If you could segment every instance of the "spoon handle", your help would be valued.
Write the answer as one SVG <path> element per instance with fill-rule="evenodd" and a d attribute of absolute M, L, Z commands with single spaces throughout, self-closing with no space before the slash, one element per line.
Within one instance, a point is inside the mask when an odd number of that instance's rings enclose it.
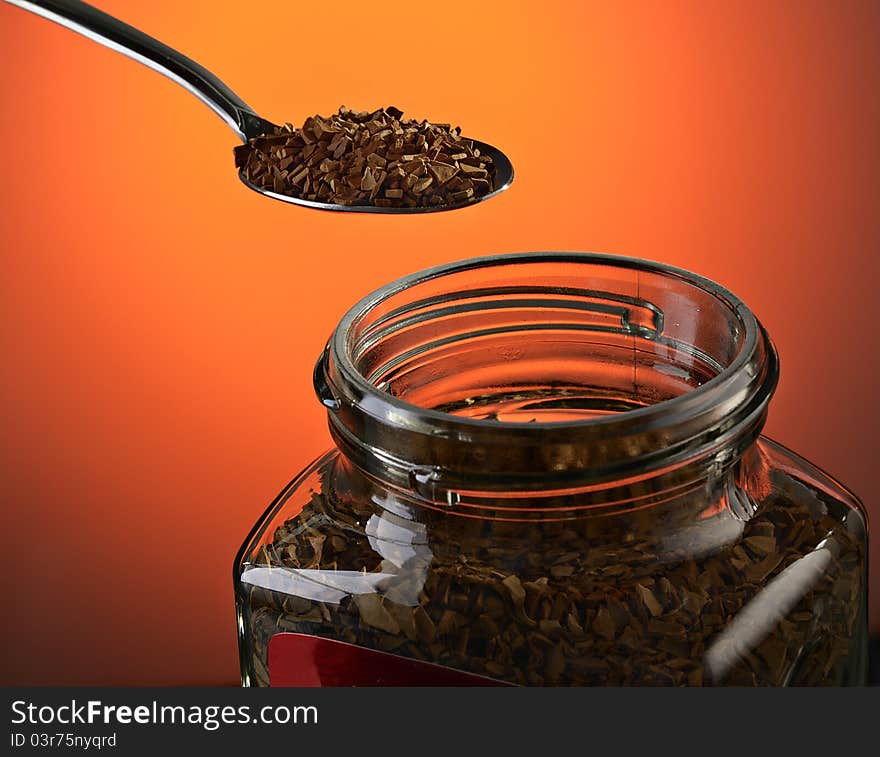
<path fill-rule="evenodd" d="M 258 116 L 244 101 L 212 73 L 191 59 L 133 27 L 79 0 L 6 0 L 6 2 L 48 19 L 141 63 L 166 76 L 185 88 L 209 106 L 245 141 L 250 137 L 270 131 L 274 125 Z"/>

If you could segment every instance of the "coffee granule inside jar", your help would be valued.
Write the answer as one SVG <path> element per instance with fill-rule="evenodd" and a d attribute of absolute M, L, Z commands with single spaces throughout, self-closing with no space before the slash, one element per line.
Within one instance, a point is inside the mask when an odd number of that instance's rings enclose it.
<path fill-rule="evenodd" d="M 304 572 L 315 580 L 339 570 L 382 576 L 376 593 L 356 594 L 335 602 L 317 601 L 253 586 L 246 589 L 254 684 L 268 686 L 267 648 L 274 633 L 293 632 L 331 638 L 520 685 L 659 685 L 674 686 L 839 685 L 850 654 L 862 584 L 860 546 L 830 513 L 819 495 L 781 473 L 773 473 L 774 493 L 744 525 L 739 540 L 701 555 L 699 530 L 661 556 L 651 535 L 654 518 L 626 517 L 616 538 L 617 526 L 586 520 L 537 522 L 446 520 L 442 539 L 427 538 L 399 567 L 376 551 L 377 540 L 362 525 L 380 515 L 368 498 L 335 490 L 330 465 L 321 471 L 322 484 L 300 514 L 278 525 L 254 557 L 254 566 Z M 748 627 L 758 597 L 774 578 L 788 583 L 820 541 L 835 552 L 827 571 L 788 611 L 779 615 L 752 647 L 724 639 L 740 614 Z"/>
<path fill-rule="evenodd" d="M 255 137 L 235 149 L 235 164 L 248 182 L 261 189 L 306 200 L 337 205 L 416 208 L 465 205 L 483 197 L 495 190 L 495 167 L 491 156 L 482 153 L 473 141 L 462 137 L 459 127 L 451 128 L 449 124 L 404 119 L 402 111 L 392 106 L 374 111 L 353 111 L 343 106 L 331 117 L 313 116 L 298 129 L 288 123 L 271 133 Z"/>

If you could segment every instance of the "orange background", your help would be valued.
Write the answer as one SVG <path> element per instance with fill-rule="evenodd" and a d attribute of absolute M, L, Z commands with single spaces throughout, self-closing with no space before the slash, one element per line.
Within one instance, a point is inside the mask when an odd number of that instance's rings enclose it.
<path fill-rule="evenodd" d="M 462 124 L 466 134 L 495 143 L 511 155 L 519 176 L 509 193 L 473 209 L 422 217 L 388 218 L 307 211 L 262 198 L 241 186 L 232 165 L 233 132 L 185 91 L 147 69 L 62 28 L 7 5 L 0 5 L 0 142 L 3 154 L 0 337 L 2 344 L 2 533 L 5 618 L 2 683 L 193 684 L 236 683 L 237 661 L 231 586 L 232 556 L 257 516 L 294 473 L 329 444 L 324 415 L 310 386 L 312 364 L 337 319 L 357 298 L 385 282 L 423 267 L 479 254 L 540 249 L 599 250 L 666 261 L 718 280 L 747 300 L 775 338 L 784 366 L 767 433 L 836 475 L 861 496 L 879 524 L 880 490 L 875 441 L 878 412 L 875 291 L 880 247 L 880 4 L 873 2 L 556 3 L 483 2 L 454 6 L 408 2 L 266 3 L 97 0 L 101 7 L 186 53 L 216 72 L 268 119 L 299 123 L 310 114 L 394 104 L 412 116 Z M 874 570 L 871 621 L 880 630 L 880 583 Z M 874 538 L 873 568 L 880 566 L 880 539 Z"/>

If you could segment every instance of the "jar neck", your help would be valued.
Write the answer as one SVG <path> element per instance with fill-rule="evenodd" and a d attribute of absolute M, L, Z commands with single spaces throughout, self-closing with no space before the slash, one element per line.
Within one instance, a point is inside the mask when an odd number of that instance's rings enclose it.
<path fill-rule="evenodd" d="M 733 294 L 694 274 L 642 260 L 594 254 L 538 253 L 481 258 L 436 268 L 396 281 L 356 304 L 340 322 L 315 369 L 315 389 L 328 411 L 330 431 L 341 452 L 367 475 L 433 505 L 465 510 L 505 501 L 511 509 L 571 507 L 626 506 L 626 500 L 668 498 L 697 487 L 721 482 L 761 432 L 778 374 L 777 356 L 767 335 L 752 313 Z"/>

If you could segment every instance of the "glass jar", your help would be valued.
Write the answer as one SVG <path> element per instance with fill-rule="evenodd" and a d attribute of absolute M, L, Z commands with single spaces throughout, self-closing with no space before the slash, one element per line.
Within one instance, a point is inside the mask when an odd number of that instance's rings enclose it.
<path fill-rule="evenodd" d="M 537 253 L 487 257 L 441 266 L 399 280 L 362 299 L 341 319 L 316 367 L 313 379 L 336 445 L 295 479 L 262 516 L 240 550 L 234 572 L 243 685 L 354 685 L 463 683 L 481 685 L 856 685 L 866 683 L 866 522 L 862 506 L 850 492 L 808 462 L 760 435 L 778 376 L 778 357 L 764 328 L 737 297 L 709 280 L 659 263 L 597 254 Z"/>

